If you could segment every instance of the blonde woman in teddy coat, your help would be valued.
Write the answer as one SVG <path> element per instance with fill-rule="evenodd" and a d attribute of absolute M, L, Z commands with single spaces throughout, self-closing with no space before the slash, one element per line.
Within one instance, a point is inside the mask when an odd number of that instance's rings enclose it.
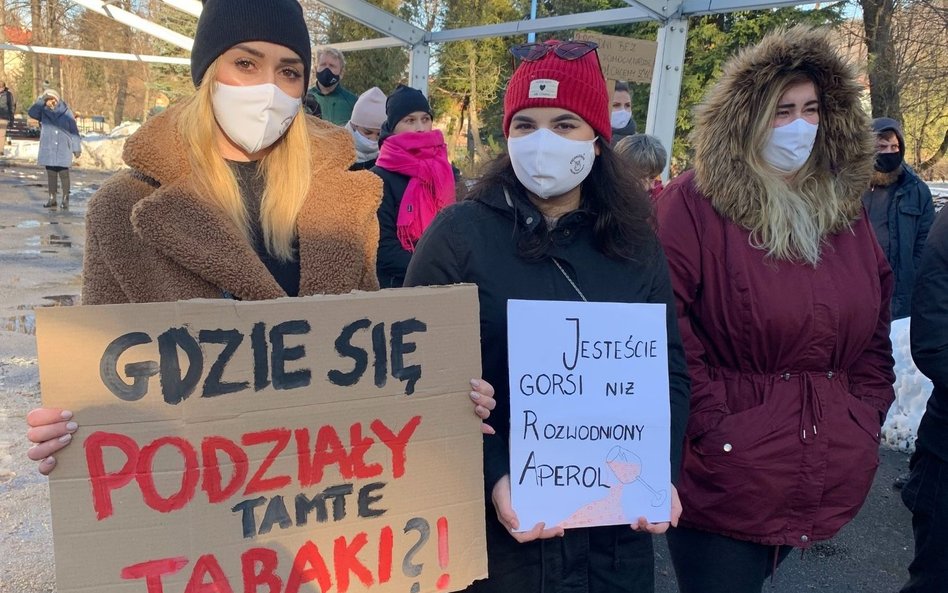
<path fill-rule="evenodd" d="M 375 263 L 379 232 L 376 214 L 381 200 L 382 183 L 371 171 L 348 172 L 356 154 L 347 131 L 304 114 L 300 101 L 307 88 L 311 62 L 310 38 L 297 0 L 205 0 L 190 61 L 196 94 L 146 123 L 126 144 L 123 157 L 130 168 L 115 175 L 101 187 L 89 204 L 82 293 L 83 304 L 138 303 L 207 298 L 254 300 L 379 289 Z M 67 444 L 78 426 L 69 411 L 39 408 L 28 415 L 28 438 L 37 444 L 28 453 L 45 475 L 55 467 L 54 453 Z M 493 389 L 485 381 L 472 381 L 475 413 L 485 419 L 494 406 Z"/>
<path fill-rule="evenodd" d="M 696 114 L 695 168 L 670 183 L 657 202 L 659 235 L 669 261 L 680 327 L 692 382 L 691 405 L 678 487 L 684 510 L 678 527 L 667 534 L 681 593 L 759 593 L 765 580 L 793 548 L 805 548 L 834 536 L 857 513 L 869 490 L 878 462 L 879 431 L 895 392 L 888 319 L 893 277 L 862 208 L 861 196 L 872 171 L 874 148 L 869 122 L 860 105 L 861 88 L 824 31 L 798 28 L 770 35 L 731 59 Z"/>

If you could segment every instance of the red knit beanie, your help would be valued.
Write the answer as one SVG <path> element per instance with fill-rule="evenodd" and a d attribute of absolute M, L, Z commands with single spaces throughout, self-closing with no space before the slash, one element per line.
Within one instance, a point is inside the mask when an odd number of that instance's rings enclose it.
<path fill-rule="evenodd" d="M 574 60 L 564 60 L 551 51 L 538 61 L 523 61 L 513 75 L 508 85 L 504 99 L 504 112 L 503 129 L 505 136 L 509 136 L 509 128 L 512 117 L 523 109 L 538 107 L 556 107 L 574 112 L 586 121 L 606 143 L 611 142 L 612 134 L 607 87 L 597 56 L 594 51 Z M 559 41 L 547 41 L 546 44 L 557 44 Z"/>

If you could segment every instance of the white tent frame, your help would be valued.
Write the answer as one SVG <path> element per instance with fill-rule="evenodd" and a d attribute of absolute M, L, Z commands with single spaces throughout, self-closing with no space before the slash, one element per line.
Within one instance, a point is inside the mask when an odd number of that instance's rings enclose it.
<path fill-rule="evenodd" d="M 431 62 L 431 44 L 463 40 L 557 31 L 647 21 L 659 21 L 658 45 L 653 72 L 645 132 L 659 138 L 663 145 L 670 148 L 673 142 L 684 64 L 689 17 L 746 10 L 756 10 L 806 4 L 806 0 L 626 0 L 627 7 L 567 15 L 434 31 L 427 31 L 364 0 L 318 0 L 326 7 L 385 35 L 380 38 L 331 44 L 342 51 L 351 51 L 405 46 L 410 52 L 409 79 L 412 86 L 427 94 Z M 192 39 L 115 6 L 115 0 L 70 0 L 75 3 L 134 29 L 190 51 L 193 44 Z M 160 63 L 187 64 L 187 59 L 144 55 L 3 44 L 0 49 L 26 52 Z M 200 0 L 161 0 L 166 4 L 195 17 L 200 15 L 202 7 Z"/>

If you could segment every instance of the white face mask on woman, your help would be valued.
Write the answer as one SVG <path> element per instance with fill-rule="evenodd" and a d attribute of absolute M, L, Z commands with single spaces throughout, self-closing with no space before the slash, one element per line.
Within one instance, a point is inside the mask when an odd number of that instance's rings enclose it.
<path fill-rule="evenodd" d="M 622 109 L 620 110 L 615 110 L 611 112 L 611 127 L 614 129 L 621 129 L 626 127 L 631 120 L 632 115 L 631 112 Z"/>
<path fill-rule="evenodd" d="M 350 123 L 347 127 L 352 135 L 357 155 L 358 162 L 365 162 L 377 158 L 379 153 L 379 145 L 377 140 L 371 140 L 353 127 Z"/>
<path fill-rule="evenodd" d="M 282 137 L 300 110 L 302 103 L 301 99 L 289 96 L 278 87 L 270 83 L 248 86 L 233 86 L 216 82 L 212 96 L 213 111 L 218 124 L 230 140 L 251 154 L 269 147 Z"/>
<path fill-rule="evenodd" d="M 778 170 L 783 172 L 790 173 L 797 171 L 803 166 L 811 154 L 815 141 L 819 125 L 811 124 L 800 117 L 789 124 L 772 129 L 771 134 L 763 150 L 763 157 L 765 161 Z"/>
<path fill-rule="evenodd" d="M 595 139 L 586 141 L 567 139 L 546 128 L 541 128 L 525 136 L 508 138 L 508 151 L 514 171 L 518 179 L 528 191 L 543 199 L 546 199 L 564 194 L 581 184 L 590 173 L 595 157 Z"/>

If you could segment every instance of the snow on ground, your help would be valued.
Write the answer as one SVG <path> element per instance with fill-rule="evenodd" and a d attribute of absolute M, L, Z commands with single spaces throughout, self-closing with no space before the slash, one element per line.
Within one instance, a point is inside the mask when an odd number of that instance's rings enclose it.
<path fill-rule="evenodd" d="M 12 140 L 10 145 L 5 146 L 3 152 L 2 156 L 7 159 L 18 161 L 26 161 L 35 162 L 38 156 L 39 144 L 37 140 Z"/>
<path fill-rule="evenodd" d="M 893 321 L 890 334 L 895 362 L 896 384 L 895 382 L 896 399 L 890 409 L 883 427 L 883 444 L 891 448 L 906 451 L 914 451 L 917 430 L 933 386 L 930 380 L 919 371 L 912 360 L 909 339 L 910 318 Z"/>
<path fill-rule="evenodd" d="M 125 140 L 141 127 L 138 122 L 125 122 L 115 128 L 108 134 L 90 134 L 82 136 L 82 155 L 74 162 L 74 166 L 80 168 L 114 170 L 124 167 L 122 156 Z M 38 156 L 39 144 L 38 140 L 12 140 L 11 144 L 4 147 L 2 158 L 11 160 L 35 163 Z"/>

